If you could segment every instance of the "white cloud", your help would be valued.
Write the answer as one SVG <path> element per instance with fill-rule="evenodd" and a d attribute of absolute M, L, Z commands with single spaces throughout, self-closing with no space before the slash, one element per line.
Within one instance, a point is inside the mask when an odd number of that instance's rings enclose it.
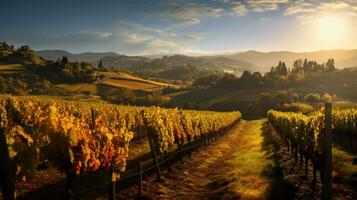
<path fill-rule="evenodd" d="M 191 34 L 192 35 L 188 35 L 181 38 L 180 40 L 184 42 L 188 42 L 190 43 L 197 42 L 203 39 L 203 36 L 199 35 Z"/>
<path fill-rule="evenodd" d="M 345 2 L 341 1 L 336 1 L 338 2 L 321 3 L 319 7 L 317 8 L 322 9 L 337 9 L 348 8 L 349 6 L 349 4 Z"/>
<path fill-rule="evenodd" d="M 223 10 L 224 9 L 210 7 L 206 5 L 202 4 L 189 3 L 187 4 L 178 4 L 173 1 L 171 1 L 166 5 L 164 13 L 165 12 L 162 16 L 164 19 L 169 21 L 173 23 L 177 26 L 189 26 L 201 23 L 201 19 L 205 17 L 220 17 Z"/>
<path fill-rule="evenodd" d="M 169 48 L 176 47 L 178 46 L 176 42 L 167 40 L 155 39 L 156 40 L 152 40 L 147 46 L 149 48 Z"/>
<path fill-rule="evenodd" d="M 238 2 L 239 3 L 233 3 L 232 6 L 232 13 L 237 16 L 242 16 L 246 15 L 247 11 L 247 9 L 245 5 Z"/>
<path fill-rule="evenodd" d="M 203 39 L 203 36 L 195 34 L 189 34 L 181 36 L 177 36 L 175 33 L 165 30 L 122 21 L 120 21 L 110 26 L 101 28 L 101 31 L 91 30 L 85 30 L 68 33 L 48 33 L 38 34 L 31 36 L 32 40 L 31 43 L 36 43 L 35 48 L 40 49 L 44 49 L 48 47 L 67 50 L 70 45 L 72 47 L 72 51 L 78 52 L 89 51 L 92 49 L 96 49 L 96 51 L 112 51 L 120 53 L 137 55 L 138 54 L 150 54 L 173 53 L 181 53 L 188 52 L 191 50 L 195 50 L 194 43 Z"/>
<path fill-rule="evenodd" d="M 120 33 L 118 34 L 121 41 L 125 43 L 138 44 L 143 43 L 152 39 L 152 36 L 148 35 L 140 34 L 142 33 L 128 32 L 123 32 L 125 33 Z"/>
<path fill-rule="evenodd" d="M 246 2 L 249 8 L 253 10 L 254 12 L 258 12 L 273 11 L 278 9 L 278 5 L 280 4 L 284 4 L 290 2 L 287 0 L 247 0 Z"/>
<path fill-rule="evenodd" d="M 247 0 L 243 1 L 231 0 L 214 0 L 216 1 L 224 3 L 229 5 L 232 11 L 231 14 L 239 16 L 245 16 L 248 11 L 259 12 L 273 11 L 278 10 L 280 4 L 285 4 L 289 3 L 289 0 Z"/>
<path fill-rule="evenodd" d="M 297 1 L 292 4 L 285 10 L 283 14 L 286 15 L 291 15 L 305 13 L 310 13 L 315 11 L 316 10 L 312 4 L 311 3 L 307 3 L 302 0 L 298 0 L 300 1 Z"/>
<path fill-rule="evenodd" d="M 231 0 L 213 0 L 215 1 L 225 3 L 231 3 L 233 1 Z"/>
<path fill-rule="evenodd" d="M 106 38 L 111 36 L 113 34 L 109 32 L 96 32 L 97 36 L 100 38 Z"/>
<path fill-rule="evenodd" d="M 307 8 L 296 6 L 292 6 L 294 7 L 290 7 L 285 10 L 284 15 L 289 15 L 301 13 L 308 13 L 313 12 L 316 10 L 313 8 Z"/>
<path fill-rule="evenodd" d="M 334 13 L 338 13 L 339 15 L 354 16 L 356 15 L 355 10 L 355 8 L 353 4 L 353 1 L 349 1 L 345 0 L 346 1 L 324 2 L 318 2 L 311 0 L 308 1 L 304 0 L 299 0 L 288 6 L 284 11 L 284 15 L 297 15 L 298 18 L 301 19 L 304 24 L 308 23 L 314 20 L 320 16 L 323 16 L 327 14 Z"/>

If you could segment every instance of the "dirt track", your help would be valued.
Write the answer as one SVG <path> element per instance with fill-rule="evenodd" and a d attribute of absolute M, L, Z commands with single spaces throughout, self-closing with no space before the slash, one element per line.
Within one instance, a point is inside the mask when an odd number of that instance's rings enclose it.
<path fill-rule="evenodd" d="M 154 175 L 144 182 L 144 190 L 152 199 L 294 199 L 295 189 L 293 184 L 284 179 L 284 171 L 280 155 L 278 153 L 278 148 L 271 136 L 270 133 L 267 133 L 264 120 L 258 120 L 256 121 L 243 121 L 232 128 L 229 133 L 203 150 L 194 152 L 191 158 L 185 157 L 183 164 L 177 162 L 173 167 L 173 172 L 164 172 L 165 183 L 156 183 Z M 136 186 L 122 192 L 117 196 L 123 199 L 134 196 L 137 190 Z"/>

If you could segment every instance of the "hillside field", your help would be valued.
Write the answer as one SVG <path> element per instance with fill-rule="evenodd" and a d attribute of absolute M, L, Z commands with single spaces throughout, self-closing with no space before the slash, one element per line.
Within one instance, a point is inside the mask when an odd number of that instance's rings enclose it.
<path fill-rule="evenodd" d="M 101 75 L 103 75 L 103 78 L 93 83 L 82 83 L 58 84 L 57 86 L 63 89 L 79 93 L 84 92 L 88 92 L 92 95 L 98 95 L 104 92 L 102 88 L 101 86 L 105 86 L 104 88 L 108 89 L 108 86 L 112 90 L 123 88 L 131 89 L 132 90 L 150 92 L 163 89 L 169 87 L 177 88 L 178 86 L 171 84 L 155 81 L 145 79 L 141 78 L 122 72 L 101 72 Z"/>
<path fill-rule="evenodd" d="M 0 74 L 8 75 L 25 74 L 31 73 L 30 71 L 25 68 L 22 64 L 13 64 L 1 63 L 0 61 Z"/>

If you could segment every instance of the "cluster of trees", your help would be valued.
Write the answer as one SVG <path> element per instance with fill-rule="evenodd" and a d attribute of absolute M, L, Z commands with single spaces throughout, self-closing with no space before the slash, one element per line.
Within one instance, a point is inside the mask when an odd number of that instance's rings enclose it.
<path fill-rule="evenodd" d="M 42 58 L 35 54 L 33 50 L 27 45 L 20 46 L 19 48 L 15 49 L 13 45 L 9 45 L 5 42 L 0 42 L 0 60 L 9 63 L 21 63 L 25 65 L 25 66 L 43 79 L 58 83 L 61 82 L 90 82 L 95 81 L 98 77 L 93 66 L 90 64 L 82 62 L 70 62 L 66 56 L 56 61 L 48 61 Z M 103 66 L 100 67 L 103 68 Z"/>
<path fill-rule="evenodd" d="M 304 96 L 304 101 L 308 103 L 316 103 L 327 102 L 331 102 L 336 96 L 337 95 L 332 95 L 328 93 L 326 93 L 322 95 L 321 95 L 317 93 L 309 93 Z"/>
<path fill-rule="evenodd" d="M 81 82 L 92 82 L 98 79 L 99 77 L 94 68 L 91 64 L 82 62 L 69 62 L 68 57 L 64 57 L 60 60 L 59 58 L 56 62 L 49 61 L 44 65 L 35 65 L 31 66 L 31 70 L 32 70 L 37 74 L 42 77 L 48 79 L 53 82 L 58 83 Z"/>
<path fill-rule="evenodd" d="M 271 68 L 271 70 L 263 75 L 259 72 L 244 71 L 240 78 L 235 77 L 234 75 L 228 74 L 224 75 L 220 80 L 214 82 L 216 86 L 234 89 L 241 89 L 264 88 L 269 88 L 284 89 L 284 87 L 289 87 L 296 86 L 301 83 L 305 80 L 307 76 L 313 76 L 317 72 L 323 72 L 330 73 L 336 71 L 334 59 L 329 59 L 326 63 L 319 64 L 315 61 L 308 61 L 306 58 L 304 61 L 300 59 L 295 61 L 292 69 L 288 68 L 285 62 L 280 61 L 277 66 Z M 210 79 L 207 76 L 206 79 Z"/>
<path fill-rule="evenodd" d="M 163 94 L 161 90 L 157 90 L 149 92 L 141 91 L 135 91 L 131 89 L 127 88 L 117 88 L 114 92 L 108 93 L 104 92 L 100 95 L 106 100 L 116 104 L 132 105 L 147 106 L 158 105 L 163 106 L 167 106 L 170 101 L 170 97 L 167 96 Z M 106 90 L 106 86 L 99 85 L 101 86 L 98 87 L 103 87 L 99 90 L 101 91 L 105 91 Z"/>
<path fill-rule="evenodd" d="M 281 90 L 273 94 L 266 92 L 261 93 L 258 101 L 252 104 L 249 109 L 250 114 L 257 116 L 265 116 L 266 112 L 271 109 L 279 110 L 283 111 L 298 112 L 307 113 L 312 112 L 313 108 L 310 104 L 327 102 L 331 102 L 335 96 L 331 94 L 326 93 L 322 95 L 315 93 L 309 93 L 305 95 L 301 94 L 295 93 L 291 90 Z"/>
<path fill-rule="evenodd" d="M 24 45 L 19 47 L 20 48 L 15 49 L 13 45 L 9 45 L 5 42 L 1 42 L 0 45 L 0 61 L 10 62 L 15 63 L 20 63 L 25 65 L 36 64 L 42 64 L 45 62 L 42 58 L 38 57 L 28 45 Z"/>
<path fill-rule="evenodd" d="M 335 62 L 334 59 L 330 59 L 329 58 L 325 65 L 325 63 L 320 64 L 315 61 L 310 61 L 306 59 L 304 61 L 301 59 L 294 61 L 293 66 L 291 69 L 287 68 L 286 64 L 285 63 L 280 61 L 277 67 L 271 67 L 271 70 L 264 76 L 269 76 L 270 78 L 287 79 L 293 82 L 297 83 L 303 81 L 305 78 L 305 74 L 307 74 L 315 72 L 332 72 L 336 70 L 335 66 Z"/>
<path fill-rule="evenodd" d="M 270 74 L 276 76 L 274 75 L 283 76 L 287 76 L 288 72 L 288 68 L 286 66 L 285 62 L 282 62 L 280 60 L 278 66 L 274 67 L 271 67 L 271 69 Z"/>
<path fill-rule="evenodd" d="M 5 94 L 21 95 L 36 94 L 45 94 L 48 92 L 54 87 L 52 83 L 46 80 L 42 80 L 32 81 L 30 82 L 24 79 L 18 78 L 8 77 L 4 77 L 0 75 L 0 93 Z"/>
<path fill-rule="evenodd" d="M 329 72 L 334 71 L 336 70 L 335 66 L 335 62 L 334 59 L 328 59 L 328 60 L 325 65 L 325 63 L 320 64 L 315 61 L 308 61 L 306 58 L 304 61 L 300 59 L 295 61 L 294 61 L 292 70 L 290 71 L 295 72 L 299 72 L 300 70 L 304 70 L 305 72 L 320 71 L 327 71 Z"/>
<path fill-rule="evenodd" d="M 0 93 L 6 93 L 19 95 L 36 94 L 46 94 L 50 91 L 52 95 L 54 87 L 52 83 L 84 82 L 91 82 L 100 78 L 94 67 L 90 64 L 81 62 L 69 62 L 68 58 L 64 57 L 55 61 L 49 61 L 42 58 L 35 54 L 33 50 L 27 45 L 20 46 L 19 48 L 15 48 L 13 45 L 9 45 L 5 42 L 0 42 L 0 61 L 6 63 L 17 63 L 23 64 L 27 72 L 19 74 L 6 74 L 0 75 Z M 63 92 L 59 91 L 57 92 L 61 93 Z"/>
<path fill-rule="evenodd" d="M 209 86 L 213 84 L 215 84 L 224 76 L 221 74 L 210 74 L 206 76 L 204 76 L 199 78 L 194 81 L 194 86 Z"/>
<path fill-rule="evenodd" d="M 129 70 L 140 76 L 147 77 L 154 77 L 164 79 L 180 81 L 188 81 L 192 82 L 197 79 L 211 74 L 217 73 L 217 72 L 210 70 L 203 69 L 192 64 L 182 64 L 178 63 L 174 64 L 161 60 L 154 60 L 148 64 L 144 64 L 141 66 L 134 66 L 127 70 Z"/>
<path fill-rule="evenodd" d="M 14 45 L 10 45 L 8 44 L 4 41 L 5 42 L 0 42 L 0 51 L 14 51 L 15 50 Z"/>

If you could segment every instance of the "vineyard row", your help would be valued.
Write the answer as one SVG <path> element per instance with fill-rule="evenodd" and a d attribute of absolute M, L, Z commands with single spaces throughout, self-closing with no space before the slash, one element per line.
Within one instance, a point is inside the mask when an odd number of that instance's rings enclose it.
<path fill-rule="evenodd" d="M 324 171 L 324 148 L 324 142 L 323 141 L 326 127 L 324 110 L 322 110 L 306 115 L 300 113 L 284 112 L 276 111 L 272 110 L 268 111 L 268 119 L 270 123 L 282 139 L 287 145 L 289 150 L 294 154 L 295 160 L 297 163 L 300 154 L 300 161 L 301 165 L 305 160 L 305 172 L 308 176 L 308 164 L 311 160 L 313 168 L 313 188 L 315 187 L 316 181 L 316 172 L 320 171 L 321 182 L 324 182 L 324 176 L 322 172 Z M 332 138 L 334 143 L 339 145 L 346 150 L 356 152 L 357 146 L 357 109 L 340 109 L 332 111 L 331 119 L 332 131 Z"/>
<path fill-rule="evenodd" d="M 128 155 L 130 142 L 134 139 L 148 136 L 152 152 L 165 154 L 176 146 L 180 148 L 185 143 L 190 143 L 194 140 L 211 135 L 227 128 L 238 121 L 242 115 L 238 112 L 220 112 L 167 109 L 156 107 L 145 107 L 123 106 L 95 103 L 85 103 L 29 97 L 0 96 L 0 174 L 2 178 L 0 182 L 5 200 L 16 198 L 14 184 L 16 180 L 24 181 L 35 172 L 39 164 L 47 162 L 64 173 L 69 177 L 95 171 L 102 167 L 111 171 L 111 181 L 115 183 L 119 178 L 121 172 L 125 171 Z"/>

